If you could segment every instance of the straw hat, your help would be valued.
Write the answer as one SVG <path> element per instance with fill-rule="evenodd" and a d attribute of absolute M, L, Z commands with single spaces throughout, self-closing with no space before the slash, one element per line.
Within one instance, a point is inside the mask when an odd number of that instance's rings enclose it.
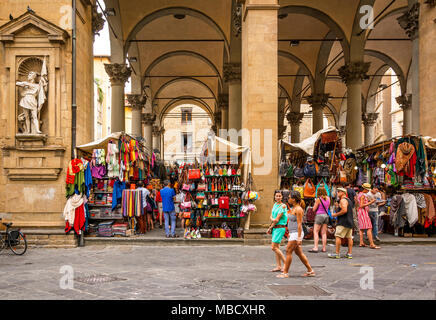
<path fill-rule="evenodd" d="M 371 185 L 368 183 L 364 183 L 362 186 L 363 188 L 367 190 L 371 190 Z"/>

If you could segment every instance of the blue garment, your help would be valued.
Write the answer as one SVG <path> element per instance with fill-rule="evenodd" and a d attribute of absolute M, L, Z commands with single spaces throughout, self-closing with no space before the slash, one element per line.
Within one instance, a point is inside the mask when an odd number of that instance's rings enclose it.
<path fill-rule="evenodd" d="M 87 202 L 84 206 L 85 208 L 85 231 L 88 231 L 89 225 L 89 220 L 90 214 L 88 204 Z"/>
<path fill-rule="evenodd" d="M 90 165 L 89 163 L 84 173 L 85 177 L 85 184 L 86 194 L 89 199 L 90 192 L 90 188 L 91 189 L 93 183 L 92 181 L 92 177 Z"/>
<path fill-rule="evenodd" d="M 160 192 L 160 193 L 162 200 L 162 206 L 163 212 L 170 212 L 175 211 L 175 208 L 173 198 L 174 197 L 176 196 L 174 189 L 168 187 L 164 187 Z"/>
<path fill-rule="evenodd" d="M 168 237 L 170 235 L 173 236 L 175 235 L 176 221 L 176 215 L 175 211 L 170 211 L 172 212 L 164 212 L 165 224 L 165 232 Z M 171 218 L 171 233 L 169 229 L 169 224 Z"/>
<path fill-rule="evenodd" d="M 112 210 L 114 210 L 117 205 L 117 204 L 121 204 L 123 190 L 126 189 L 126 185 L 125 182 L 122 182 L 118 179 L 117 179 L 114 184 L 113 188 L 112 203 Z"/>

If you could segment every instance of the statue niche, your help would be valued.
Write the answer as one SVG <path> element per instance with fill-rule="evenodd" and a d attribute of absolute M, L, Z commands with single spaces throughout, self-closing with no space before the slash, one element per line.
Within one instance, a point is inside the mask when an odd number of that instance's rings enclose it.
<path fill-rule="evenodd" d="M 43 108 L 47 100 L 48 86 L 47 57 L 40 58 L 36 57 L 29 57 L 31 58 L 26 58 L 19 64 L 18 73 L 18 81 L 16 83 L 18 90 L 18 103 L 17 107 L 18 111 L 18 133 L 26 135 L 38 135 L 42 134 L 41 128 L 44 123 Z"/>

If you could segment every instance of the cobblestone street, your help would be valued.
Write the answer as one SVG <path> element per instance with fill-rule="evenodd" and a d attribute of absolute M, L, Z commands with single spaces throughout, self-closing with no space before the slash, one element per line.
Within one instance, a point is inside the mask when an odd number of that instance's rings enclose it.
<path fill-rule="evenodd" d="M 367 248 L 354 248 L 353 260 L 343 259 L 337 260 L 329 259 L 325 253 L 314 254 L 306 253 L 317 275 L 313 278 L 301 278 L 305 270 L 298 258 L 294 257 L 289 279 L 278 279 L 269 271 L 273 266 L 273 254 L 268 246 L 123 246 L 90 246 L 72 249 L 40 249 L 30 248 L 24 256 L 16 256 L 7 251 L 0 252 L 0 299 L 179 299 L 210 299 L 214 300 L 241 299 L 415 299 L 432 300 L 436 298 L 436 246 L 428 245 L 385 246 L 380 250 L 371 250 Z M 279 295 L 277 290 L 270 290 L 275 285 L 316 286 L 315 290 L 323 294 L 318 296 L 300 287 L 298 295 Z M 62 289 L 60 285 L 64 273 L 60 272 L 62 266 L 71 266 L 74 271 L 74 289 Z M 374 289 L 361 290 L 361 278 L 366 274 L 360 273 L 362 267 L 373 267 L 374 281 Z M 86 283 L 87 276 L 110 276 L 115 281 L 105 282 L 103 277 L 99 283 Z M 304 245 L 305 252 L 310 249 L 311 245 Z M 328 249 L 331 253 L 334 249 L 330 244 Z"/>

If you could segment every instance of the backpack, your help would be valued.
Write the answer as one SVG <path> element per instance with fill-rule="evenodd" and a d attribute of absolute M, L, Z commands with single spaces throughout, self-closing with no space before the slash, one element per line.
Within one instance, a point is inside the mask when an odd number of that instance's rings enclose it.
<path fill-rule="evenodd" d="M 317 172 L 315 164 L 312 164 L 306 163 L 303 170 L 304 174 L 305 177 L 309 177 L 312 178 L 316 177 Z"/>

